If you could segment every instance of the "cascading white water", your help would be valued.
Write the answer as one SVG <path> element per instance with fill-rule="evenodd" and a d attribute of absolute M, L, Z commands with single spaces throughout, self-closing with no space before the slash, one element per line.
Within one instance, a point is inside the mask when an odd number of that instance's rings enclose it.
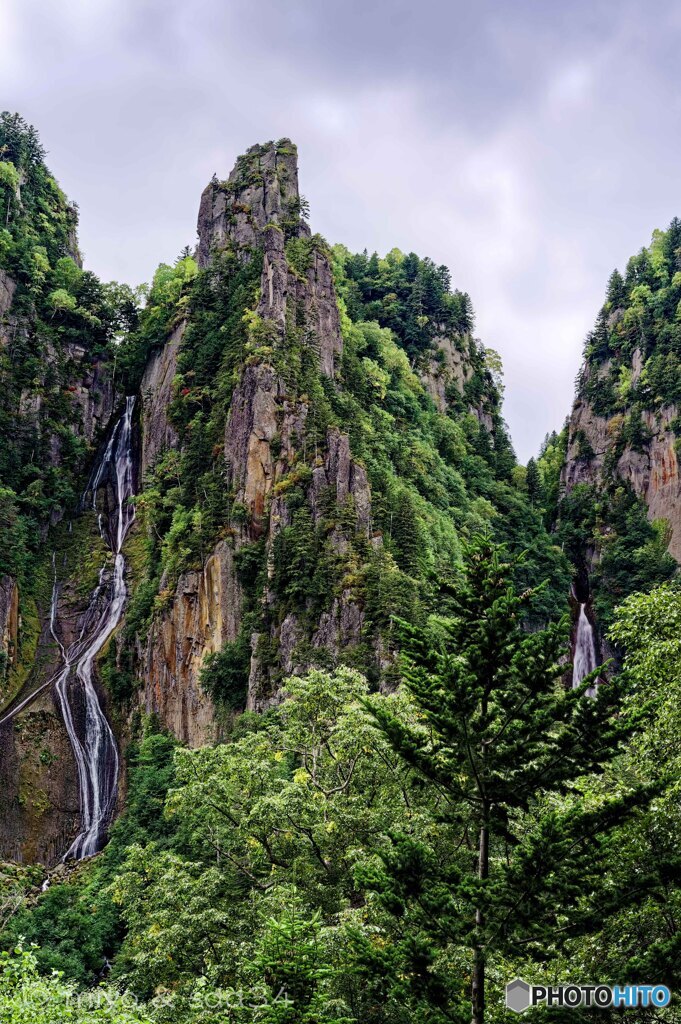
<path fill-rule="evenodd" d="M 92 508 L 96 510 L 97 490 L 106 479 L 111 483 L 116 499 L 116 510 L 107 521 L 99 514 L 100 535 L 106 540 L 114 556 L 113 572 L 106 567 L 101 570 L 98 585 L 93 594 L 78 639 L 66 649 L 55 632 L 59 588 L 56 581 L 53 589 L 50 628 L 62 654 L 62 664 L 55 682 L 55 690 L 76 762 L 79 786 L 81 830 L 63 858 L 82 859 L 99 851 L 115 809 L 119 771 L 119 756 L 115 738 L 99 701 L 93 678 L 95 659 L 120 621 L 126 600 L 125 563 L 121 548 L 134 518 L 134 507 L 127 501 L 133 494 L 132 419 L 135 398 L 128 396 L 124 414 L 114 429 L 102 459 L 93 471 L 85 496 L 92 495 Z M 75 689 L 80 694 L 84 708 L 83 739 L 79 736 L 70 699 Z"/>
<path fill-rule="evenodd" d="M 580 685 L 584 678 L 596 668 L 598 664 L 593 627 L 586 614 L 586 604 L 580 604 L 574 655 L 572 684 L 574 688 Z M 590 696 L 595 696 L 597 686 L 593 685 L 588 687 L 586 693 Z"/>

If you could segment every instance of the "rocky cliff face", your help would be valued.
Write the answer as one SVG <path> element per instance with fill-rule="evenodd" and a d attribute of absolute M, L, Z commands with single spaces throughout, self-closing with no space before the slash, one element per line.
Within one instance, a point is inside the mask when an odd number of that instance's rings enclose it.
<path fill-rule="evenodd" d="M 679 224 L 675 220 L 666 233 L 656 231 L 651 246 L 630 260 L 624 279 L 616 270 L 609 281 L 607 298 L 594 329 L 587 340 L 584 365 L 579 378 L 577 395 L 569 423 L 568 449 L 562 480 L 568 492 L 581 483 L 601 489 L 618 482 L 630 485 L 634 493 L 645 503 L 650 520 L 665 520 L 668 525 L 669 550 L 678 561 L 681 556 L 681 496 L 677 456 L 679 380 L 679 361 L 674 314 L 681 280 L 676 272 L 676 244 L 679 240 Z"/>
<path fill-rule="evenodd" d="M 672 426 L 678 415 L 677 407 L 673 405 L 653 411 L 646 410 L 640 415 L 647 439 L 637 448 L 626 445 L 620 454 L 618 435 L 622 425 L 622 414 L 617 413 L 610 417 L 597 416 L 590 404 L 577 399 L 569 421 L 569 444 L 563 478 L 564 486 L 568 492 L 577 484 L 601 486 L 608 477 L 628 482 L 634 491 L 646 503 L 650 520 L 665 520 L 669 527 L 669 551 L 677 561 L 681 561 L 681 489 L 676 442 L 677 436 Z"/>
<path fill-rule="evenodd" d="M 567 426 L 567 450 L 561 478 L 564 495 L 559 518 L 574 549 L 576 536 L 582 536 L 581 549 L 571 551 L 580 572 L 581 600 L 585 600 L 589 575 L 594 585 L 597 609 L 607 622 L 615 606 L 633 590 L 645 590 L 673 574 L 681 557 L 681 486 L 678 463 L 681 387 L 681 341 L 675 314 L 681 294 L 681 276 L 677 271 L 681 224 L 674 220 L 667 232 L 656 232 L 651 245 L 629 261 L 625 277 L 615 271 L 610 279 L 605 303 L 586 342 L 584 363 L 578 379 L 577 395 Z"/>
<path fill-rule="evenodd" d="M 118 401 L 106 348 L 114 328 L 109 300 L 95 275 L 83 273 L 76 237 L 77 215 L 45 167 L 41 147 L 19 119 L 2 116 L 0 127 L 2 159 L 16 175 L 16 190 L 0 190 L 3 230 L 3 267 L 0 271 L 0 724 L 0 856 L 49 862 L 64 852 L 78 824 L 78 784 L 71 747 L 50 686 L 59 658 L 50 628 L 52 582 L 56 574 L 64 579 L 64 596 L 55 612 L 55 621 L 67 637 L 82 621 L 89 596 L 82 589 L 85 580 L 92 590 L 97 586 L 99 564 L 94 572 L 98 533 L 91 521 L 86 531 L 79 519 L 71 531 L 64 518 L 74 517 L 92 458 L 108 429 Z M 80 548 L 78 565 L 72 564 L 77 540 Z"/>
<path fill-rule="evenodd" d="M 37 346 L 43 354 L 30 381 L 17 392 L 3 395 L 12 426 L 12 437 L 31 452 L 25 456 L 40 465 L 42 471 L 61 472 L 71 461 L 72 438 L 79 438 L 92 452 L 108 428 L 118 400 L 109 363 L 104 359 L 92 356 L 85 346 L 73 341 L 58 346 L 51 338 L 40 339 L 40 329 L 29 309 L 14 310 L 13 301 L 18 289 L 16 283 L 0 269 L 0 347 L 5 347 L 7 365 L 20 376 L 24 373 L 24 362 Z M 4 662 L 4 675 L 10 670 L 17 657 L 20 638 L 20 587 L 13 575 L 0 575 L 0 655 Z M 64 509 L 56 502 L 52 502 L 49 514 L 38 526 L 44 539 L 48 526 L 58 524 Z M 68 426 L 55 416 L 53 397 L 61 386 L 62 401 L 68 408 Z"/>
<path fill-rule="evenodd" d="M 231 276 L 257 259 L 261 266 L 259 287 L 248 319 L 248 337 L 224 418 L 223 460 L 219 466 L 233 511 L 227 533 L 207 557 L 203 569 L 183 573 L 167 594 L 168 580 L 160 581 L 165 607 L 154 618 L 138 669 L 142 687 L 142 704 L 183 740 L 195 746 L 216 737 L 215 710 L 199 679 L 209 656 L 233 647 L 245 661 L 245 707 L 260 711 L 277 699 L 282 679 L 311 665 L 353 660 L 379 679 L 392 667 L 393 652 L 374 615 L 368 616 L 363 587 L 383 549 L 383 533 L 374 523 L 368 471 L 353 451 L 350 431 L 333 423 L 332 405 L 343 400 L 341 315 L 328 246 L 306 225 L 306 205 L 299 192 L 296 148 L 287 140 L 250 148 L 224 182 L 214 177 L 201 195 L 196 256 L 200 274 L 233 258 Z M 191 395 L 195 313 L 190 306 L 187 319 L 174 329 L 165 346 L 152 354 L 142 384 L 142 457 L 144 478 L 168 449 L 184 450 L 191 441 L 177 431 L 169 408 L 179 393 Z M 444 419 L 455 409 L 472 413 L 491 438 L 494 401 L 465 395 L 475 373 L 483 374 L 480 347 L 465 333 L 441 335 L 419 363 L 418 403 L 428 394 Z M 278 565 L 295 555 L 303 563 L 305 545 L 310 548 L 309 576 L 329 574 L 324 593 L 318 594 L 311 580 L 304 581 L 316 596 L 302 597 L 305 586 L 281 581 Z M 262 566 L 255 589 L 242 579 L 241 556 L 259 552 Z M 391 533 L 395 514 L 383 512 Z M 229 278 L 210 287 L 230 288 Z M 395 563 L 385 554 L 388 573 Z"/>
<path fill-rule="evenodd" d="M 301 213 L 296 150 L 286 139 L 282 143 L 253 147 L 238 163 L 225 183 L 214 179 L 203 192 L 199 209 L 197 262 L 203 270 L 228 249 L 244 263 L 261 254 L 262 272 L 253 330 L 271 353 L 252 357 L 243 368 L 232 395 L 224 430 L 224 461 L 226 481 L 235 501 L 245 510 L 247 521 L 228 542 L 220 541 L 202 569 L 181 575 L 167 609 L 153 623 L 145 653 L 143 701 L 179 738 L 193 746 L 207 742 L 216 735 L 215 709 L 198 682 L 205 658 L 236 639 L 242 624 L 242 590 L 233 555 L 242 547 L 264 538 L 269 559 L 278 532 L 292 521 L 286 497 L 275 492 L 285 482 L 305 450 L 309 401 L 287 378 L 284 356 L 294 330 L 314 356 L 319 374 L 332 380 L 342 348 L 339 314 L 329 258 L 320 241 L 313 240 Z M 334 598 L 314 629 L 300 627 L 296 614 L 288 613 L 281 622 L 272 622 L 267 632 L 268 664 L 262 663 L 263 632 L 252 632 L 247 707 L 260 710 L 277 695 L 273 680 L 297 667 L 293 650 L 306 637 L 314 647 L 335 651 L 358 640 L 361 615 L 346 593 Z M 167 416 L 183 329 L 176 328 L 165 347 L 151 357 L 142 385 L 143 409 L 143 467 L 146 472 L 163 450 L 180 444 Z M 307 499 L 313 511 L 322 488 L 332 488 L 340 505 L 351 495 L 357 504 L 359 529 L 368 532 L 371 500 L 365 471 L 352 462 L 347 437 L 334 430 L 318 447 L 318 467 L 313 471 Z M 285 244 L 293 239 L 308 242 L 305 267 L 293 268 L 286 257 Z M 260 602 L 275 611 L 276 598 L 267 589 Z"/>
<path fill-rule="evenodd" d="M 78 828 L 79 810 L 77 773 L 68 737 L 51 695 L 44 691 L 8 725 L 0 727 L 1 756 L 0 773 L 3 783 L 0 793 L 0 854 L 3 859 L 27 863 L 53 864 L 64 854 Z"/>
<path fill-rule="evenodd" d="M 16 288 L 16 284 L 8 274 L 4 270 L 0 269 L 0 331 L 4 323 L 4 318 L 11 306 Z"/>
<path fill-rule="evenodd" d="M 60 549 L 59 561 L 53 564 L 48 550 L 41 573 L 41 584 L 26 602 L 30 627 L 23 635 L 0 713 L 0 778 L 3 784 L 0 799 L 0 849 L 2 856 L 21 861 L 51 863 L 64 852 L 77 829 L 79 808 L 77 771 L 67 733 L 50 683 L 56 676 L 61 660 L 53 629 L 67 648 L 78 638 L 87 617 L 92 593 L 96 591 L 100 561 L 103 557 L 94 514 L 89 513 L 70 528 L 63 522 L 51 542 Z M 52 607 L 52 584 L 55 579 L 59 580 L 58 599 Z M 18 608 L 18 593 L 15 587 L 14 599 Z"/>
<path fill-rule="evenodd" d="M 151 353 L 145 370 L 140 389 L 142 405 L 142 421 L 143 425 L 140 475 L 143 481 L 147 476 L 149 471 L 163 451 L 178 446 L 178 434 L 169 421 L 168 411 L 172 396 L 173 381 L 177 370 L 177 356 L 186 325 L 183 323 L 174 329 L 166 344 Z"/>
<path fill-rule="evenodd" d="M 436 347 L 434 352 L 428 355 L 426 364 L 419 375 L 439 412 L 446 413 L 449 403 L 449 396 L 453 387 L 462 395 L 465 384 L 472 374 L 472 368 L 461 349 L 457 347 L 449 337 L 436 338 Z"/>
<path fill-rule="evenodd" d="M 263 266 L 257 314 L 271 324 L 282 342 L 292 315 L 300 316 L 303 322 L 296 324 L 309 334 L 318 352 L 321 373 L 333 378 L 335 364 L 342 348 L 338 308 L 328 256 L 319 246 L 311 247 L 307 267 L 303 271 L 291 267 L 285 253 L 285 242 L 293 238 L 305 239 L 310 237 L 310 230 L 301 214 L 302 201 L 298 186 L 297 150 L 288 139 L 280 143 L 253 147 L 239 160 L 225 183 L 214 179 L 202 193 L 197 228 L 199 239 L 197 257 L 200 268 L 207 266 L 215 253 L 230 247 L 245 261 L 258 249 L 263 252 Z"/>
<path fill-rule="evenodd" d="M 19 594 L 16 582 L 11 576 L 3 575 L 0 579 L 0 680 L 4 681 L 5 677 L 16 661 L 17 653 L 17 644 L 19 629 Z M 4 684 L 0 688 L 0 694 L 4 689 Z"/>
<path fill-rule="evenodd" d="M 213 702 L 200 686 L 199 675 L 206 656 L 220 651 L 224 644 L 235 641 L 238 633 L 242 595 L 235 567 L 232 547 L 222 540 L 206 561 L 203 569 L 184 573 L 179 579 L 167 609 L 154 620 L 149 633 L 141 665 L 143 680 L 141 699 L 145 712 L 156 714 L 167 729 L 188 746 L 195 747 L 212 742 L 219 736 L 219 722 Z"/>

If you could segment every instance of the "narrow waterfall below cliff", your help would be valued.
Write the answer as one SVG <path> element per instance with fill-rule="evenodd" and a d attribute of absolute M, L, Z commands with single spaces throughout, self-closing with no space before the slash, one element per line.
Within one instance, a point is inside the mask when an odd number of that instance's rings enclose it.
<path fill-rule="evenodd" d="M 574 655 L 572 684 L 573 688 L 579 686 L 586 676 L 596 668 L 598 663 L 594 633 L 593 627 L 586 613 L 586 605 L 581 602 L 579 613 Z M 589 696 L 595 696 L 597 686 L 591 685 L 586 691 Z"/>
<path fill-rule="evenodd" d="M 53 591 L 50 630 L 61 651 L 62 664 L 55 683 L 55 692 L 75 758 L 78 775 L 81 830 L 62 859 L 82 859 L 101 850 L 116 805 L 119 773 L 119 754 L 113 733 L 99 700 L 93 677 L 95 660 L 121 619 L 127 597 L 123 543 L 134 518 L 134 507 L 128 502 L 133 493 L 132 418 L 135 399 L 128 396 L 124 414 L 116 425 L 103 456 L 93 472 L 84 496 L 91 496 L 93 510 L 97 510 L 97 493 L 100 486 L 108 482 L 115 496 L 115 507 L 109 516 L 99 515 L 99 530 L 114 556 L 113 570 L 105 565 L 100 572 L 99 584 L 92 595 L 82 628 L 76 641 L 66 649 L 58 636 L 56 626 L 58 586 L 55 580 Z M 82 703 L 84 714 L 82 726 L 77 725 L 75 710 L 78 702 Z"/>

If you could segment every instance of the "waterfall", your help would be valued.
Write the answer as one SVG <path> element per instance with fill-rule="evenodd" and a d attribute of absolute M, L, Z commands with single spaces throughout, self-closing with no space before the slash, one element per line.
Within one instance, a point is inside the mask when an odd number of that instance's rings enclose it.
<path fill-rule="evenodd" d="M 55 692 L 75 758 L 78 776 L 81 830 L 62 859 L 82 859 L 101 850 L 116 805 L 119 773 L 119 756 L 115 738 L 99 701 L 93 678 L 95 660 L 121 619 L 126 599 L 125 562 L 121 547 L 134 518 L 134 507 L 127 502 L 133 492 L 132 435 L 132 417 L 135 398 L 127 397 L 125 412 L 113 431 L 104 454 L 92 473 L 84 497 L 91 493 L 93 510 L 97 511 L 97 490 L 104 481 L 110 482 L 116 498 L 115 511 L 107 517 L 98 516 L 100 534 L 107 542 L 114 557 L 113 569 L 103 567 L 77 639 L 66 649 L 56 633 L 58 586 L 55 578 L 51 607 L 50 630 L 61 652 L 61 665 L 56 677 Z M 74 691 L 80 695 L 84 709 L 84 724 L 81 737 L 75 723 L 72 701 Z"/>
<path fill-rule="evenodd" d="M 596 668 L 598 664 L 593 627 L 586 614 L 586 605 L 582 603 L 580 607 L 577 629 L 573 667 L 573 675 L 572 684 L 574 688 L 580 685 L 584 678 Z M 595 696 L 596 686 L 591 684 L 586 691 L 589 696 Z"/>

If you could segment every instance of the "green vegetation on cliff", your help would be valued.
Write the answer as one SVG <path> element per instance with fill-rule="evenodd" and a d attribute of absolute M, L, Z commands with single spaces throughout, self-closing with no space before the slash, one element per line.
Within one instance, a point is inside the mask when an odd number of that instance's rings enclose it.
<path fill-rule="evenodd" d="M 500 394 L 481 347 L 457 317 L 448 318 L 448 298 L 458 304 L 461 295 L 444 290 L 449 280 L 442 267 L 436 272 L 430 261 L 392 251 L 385 260 L 376 261 L 378 280 L 390 281 L 397 289 L 414 267 L 435 276 L 440 283 L 440 306 L 431 309 L 436 337 L 460 350 L 476 387 L 469 396 L 454 384 L 448 389 L 446 410 L 437 410 L 422 379 L 430 370 L 416 358 L 413 369 L 408 357 L 409 345 L 406 320 L 396 320 L 397 331 L 377 323 L 343 317 L 344 348 L 342 371 L 346 393 L 334 397 L 340 421 L 349 432 L 353 452 L 366 465 L 371 483 L 375 522 L 398 566 L 412 567 L 409 575 L 422 582 L 427 592 L 460 556 L 460 541 L 486 524 L 516 551 L 527 550 L 526 562 L 517 571 L 527 583 L 549 579 L 551 583 L 535 614 L 545 617 L 561 605 L 567 579 L 565 562 L 543 527 L 541 519 L 513 480 L 514 457 L 500 411 Z M 352 307 L 353 281 L 348 275 L 358 258 L 336 248 L 336 280 L 341 303 Z M 437 357 L 443 353 L 429 336 L 421 352 Z"/>
<path fill-rule="evenodd" d="M 559 503 L 557 532 L 563 543 L 565 552 L 579 571 L 589 572 L 594 604 L 599 622 L 604 631 L 610 626 L 616 607 L 632 593 L 645 592 L 675 575 L 678 569 L 676 561 L 667 551 L 669 536 L 665 521 L 652 523 L 648 520 L 645 505 L 624 482 L 612 483 L 602 488 L 581 484 L 574 487 Z M 591 565 L 594 548 L 598 556 Z"/>
<path fill-rule="evenodd" d="M 302 287 L 314 258 L 331 260 L 344 347 L 334 382 L 321 373 L 315 340 L 310 335 L 304 297 L 289 297 L 284 334 L 256 312 L 263 257 L 262 249 L 238 249 L 229 241 L 213 252 L 208 266 L 198 269 L 188 255 L 157 273 L 138 333 L 123 341 L 122 352 L 156 347 L 171 329 L 183 329 L 170 413 L 180 443 L 160 454 L 137 504 L 148 542 L 148 575 L 143 587 L 147 612 L 139 618 L 133 597 L 134 624 L 143 631 L 154 608 L 160 609 L 182 571 L 199 568 L 220 538 L 235 543 L 244 595 L 240 635 L 204 665 L 203 685 L 215 698 L 231 707 L 243 707 L 251 659 L 251 637 L 257 633 L 273 690 L 282 677 L 275 634 L 285 616 L 294 614 L 305 638 L 297 646 L 301 664 L 330 665 L 328 650 L 309 643 L 330 598 L 350 594 L 364 614 L 361 637 L 340 656 L 378 681 L 376 650 L 396 614 L 416 622 L 431 607 L 439 581 L 460 558 L 461 540 L 486 523 L 515 550 L 528 551 L 517 577 L 527 584 L 550 580 L 535 611 L 539 622 L 567 601 L 567 563 L 545 530 L 541 516 L 513 481 L 515 459 L 500 412 L 500 392 L 485 349 L 471 336 L 472 312 L 469 298 L 451 289 L 446 269 L 394 249 L 384 260 L 351 256 L 341 245 L 331 251 L 320 236 L 292 235 L 284 247 L 288 268 Z M 260 369 L 272 370 L 280 408 L 303 410 L 293 447 L 282 454 L 279 436 L 268 443 L 273 461 L 284 460 L 269 498 L 284 502 L 287 522 L 278 529 L 269 554 L 258 538 L 267 528 L 267 503 L 262 521 L 254 522 L 226 475 L 224 441 L 232 394 L 246 372 Z M 371 494 L 370 530 L 360 529 L 352 495 L 341 508 L 331 494 L 323 494 L 316 515 L 312 514 L 310 492 L 313 471 L 321 465 L 332 430 L 349 434 L 351 457 L 366 471 Z M 442 371 L 443 344 L 452 347 L 466 366 L 466 380 L 447 388 L 445 407 L 437 408 L 428 390 L 427 377 Z M 242 177 L 247 184 L 256 178 L 244 164 Z M 266 570 L 271 599 L 263 601 Z M 162 578 L 164 594 L 152 596 Z"/>
<path fill-rule="evenodd" d="M 0 286 L 8 287 L 9 306 L 0 310 L 0 520 L 3 530 L 0 570 L 24 580 L 29 563 L 39 552 L 49 523 L 75 507 L 92 451 L 82 425 L 85 389 L 109 385 L 113 371 L 107 361 L 116 335 L 134 325 L 137 316 L 135 295 L 127 286 L 103 285 L 93 273 L 81 269 L 76 239 L 77 211 L 67 200 L 46 166 L 37 133 L 18 116 L 2 113 L 0 117 Z"/>
<path fill-rule="evenodd" d="M 624 428 L 629 432 L 629 443 L 636 444 L 645 439 L 645 429 L 640 423 L 640 411 L 676 403 L 681 396 L 681 221 L 676 217 L 665 231 L 655 231 L 650 245 L 629 260 L 624 277 L 616 269 L 609 279 L 606 300 L 585 345 L 586 371 L 578 380 L 578 394 L 587 398 L 599 416 L 609 416 L 619 411 L 627 413 Z"/>
<path fill-rule="evenodd" d="M 678 563 L 666 550 L 672 538 L 672 525 L 664 516 L 675 518 L 678 414 L 675 407 L 681 393 L 681 221 L 675 218 L 666 231 L 655 231 L 650 245 L 629 260 L 624 276 L 615 270 L 608 281 L 606 300 L 585 343 L 584 364 L 578 377 L 576 405 L 560 444 L 564 454 L 564 486 L 561 491 L 552 486 L 547 498 L 548 522 L 553 523 L 566 552 L 584 582 L 589 575 L 598 619 L 604 632 L 612 621 L 615 607 L 631 593 L 644 592 L 675 575 Z M 542 473 L 548 469 L 547 450 L 537 462 Z M 657 520 L 649 521 L 649 508 L 654 509 Z"/>

